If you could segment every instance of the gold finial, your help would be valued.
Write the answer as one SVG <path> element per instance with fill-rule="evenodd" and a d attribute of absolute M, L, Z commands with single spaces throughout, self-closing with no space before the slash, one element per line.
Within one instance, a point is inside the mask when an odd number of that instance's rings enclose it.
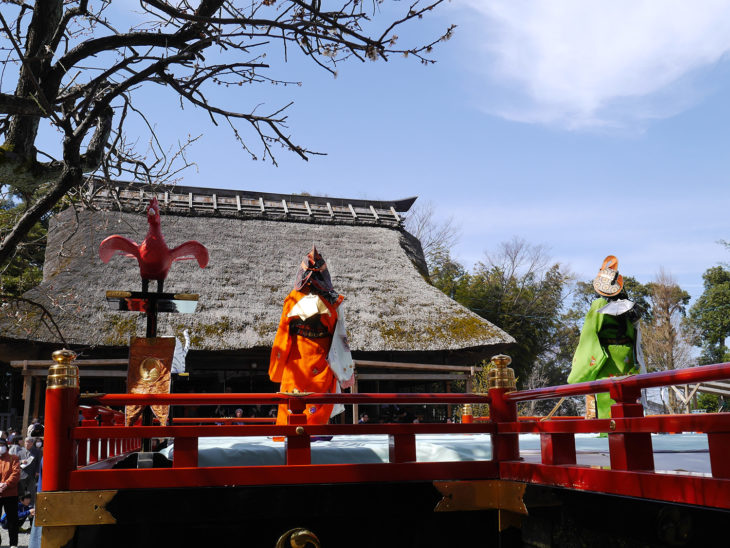
<path fill-rule="evenodd" d="M 516 381 L 513 369 L 508 367 L 512 361 L 511 357 L 506 355 L 501 354 L 492 357 L 491 362 L 493 366 L 488 373 L 488 389 L 499 388 L 505 388 L 511 391 L 516 390 Z"/>
<path fill-rule="evenodd" d="M 68 388 L 79 388 L 78 367 L 72 363 L 78 355 L 69 349 L 63 349 L 53 352 L 52 357 L 56 364 L 50 367 L 47 379 L 47 389 Z"/>
<path fill-rule="evenodd" d="M 61 364 L 69 364 L 77 358 L 77 354 L 71 350 L 67 349 L 56 350 L 52 355 L 52 358 L 56 363 Z"/>
<path fill-rule="evenodd" d="M 512 361 L 512 359 L 510 356 L 502 354 L 491 357 L 491 363 L 498 367 L 506 367 L 510 365 Z"/>

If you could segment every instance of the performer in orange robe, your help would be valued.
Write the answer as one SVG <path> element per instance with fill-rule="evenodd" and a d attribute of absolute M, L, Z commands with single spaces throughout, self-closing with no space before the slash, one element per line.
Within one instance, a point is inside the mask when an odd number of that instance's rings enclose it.
<path fill-rule="evenodd" d="M 281 318 L 272 350 L 269 371 L 270 380 L 280 382 L 280 392 L 292 392 L 296 390 L 301 392 L 336 393 L 338 381 L 327 360 L 338 317 L 338 307 L 345 298 L 334 291 L 326 263 L 314 246 L 301 264 L 296 276 L 294 288 L 285 299 Z M 332 413 L 333 405 L 309 404 L 305 411 L 308 424 L 326 424 Z M 279 405 L 277 424 L 286 426 L 289 412 L 286 405 Z"/>

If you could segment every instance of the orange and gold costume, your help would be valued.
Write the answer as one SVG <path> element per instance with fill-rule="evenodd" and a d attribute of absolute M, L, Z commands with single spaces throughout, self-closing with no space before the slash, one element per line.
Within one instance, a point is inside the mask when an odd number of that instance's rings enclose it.
<path fill-rule="evenodd" d="M 326 263 L 314 246 L 301 263 L 296 276 L 294 288 L 285 299 L 281 318 L 275 338 L 270 360 L 269 376 L 272 381 L 280 383 L 280 392 L 295 392 L 334 393 L 338 391 L 338 379 L 331 367 L 328 358 L 338 320 L 338 309 L 344 298 L 333 289 Z M 305 412 L 308 424 L 327 424 L 333 412 L 334 405 L 308 404 Z M 278 408 L 277 425 L 288 424 L 288 406 L 284 404 Z"/>
<path fill-rule="evenodd" d="M 281 318 L 272 350 L 269 372 L 270 379 L 275 382 L 280 382 L 280 392 L 291 392 L 295 390 L 302 392 L 336 393 L 337 380 L 327 361 L 329 351 L 337 319 L 337 308 L 342 300 L 342 296 L 334 305 L 324 301 L 330 314 L 320 314 L 303 322 L 297 316 L 287 317 L 292 309 L 308 292 L 293 290 L 285 299 Z M 308 424 L 327 424 L 334 405 L 310 404 L 305 411 Z M 279 405 L 277 424 L 287 424 L 287 405 Z M 299 332 L 307 332 L 312 336 L 305 336 Z"/>

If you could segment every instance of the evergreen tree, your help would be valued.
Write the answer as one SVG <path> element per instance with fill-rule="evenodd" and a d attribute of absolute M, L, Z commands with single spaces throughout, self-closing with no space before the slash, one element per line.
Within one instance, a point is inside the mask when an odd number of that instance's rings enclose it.
<path fill-rule="evenodd" d="M 730 271 L 721 265 L 707 269 L 703 275 L 704 285 L 704 291 L 690 310 L 690 322 L 697 330 L 702 350 L 699 363 L 717 363 L 725 361 L 729 358 L 726 340 L 730 333 Z"/>

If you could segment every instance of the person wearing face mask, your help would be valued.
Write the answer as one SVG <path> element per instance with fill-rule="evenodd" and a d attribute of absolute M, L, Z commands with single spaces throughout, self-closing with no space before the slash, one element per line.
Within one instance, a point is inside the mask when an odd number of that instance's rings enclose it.
<path fill-rule="evenodd" d="M 21 470 L 18 456 L 9 454 L 7 441 L 0 439 L 0 509 L 8 515 L 8 521 L 9 543 L 11 547 L 17 547 L 18 541 L 18 519 L 17 515 L 18 501 L 18 486 Z"/>

